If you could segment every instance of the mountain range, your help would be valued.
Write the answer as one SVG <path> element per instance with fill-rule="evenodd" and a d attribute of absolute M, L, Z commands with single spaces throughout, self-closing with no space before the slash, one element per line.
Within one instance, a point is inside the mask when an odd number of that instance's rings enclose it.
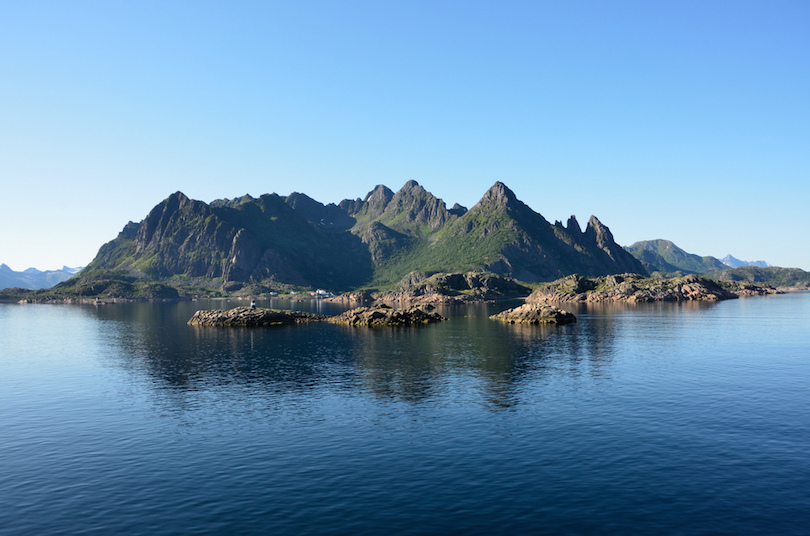
<path fill-rule="evenodd" d="M 364 197 L 323 204 L 298 191 L 286 196 L 268 194 L 202 202 L 176 192 L 157 204 L 140 223 L 128 222 L 114 240 L 102 245 L 93 261 L 75 277 L 29 295 L 16 291 L 0 294 L 0 299 L 58 299 L 84 297 L 147 298 L 174 298 L 197 295 L 254 295 L 305 289 L 389 291 L 436 273 L 489 273 L 528 283 L 550 281 L 573 274 L 591 277 L 624 273 L 674 275 L 699 274 L 718 280 L 747 281 L 777 286 L 810 287 L 810 273 L 797 269 L 749 266 L 731 268 L 715 257 L 692 255 L 667 240 L 639 241 L 626 248 L 617 245 L 608 227 L 592 215 L 583 230 L 575 217 L 551 223 L 524 203 L 505 185 L 497 181 L 471 209 L 456 204 L 450 208 L 415 181 L 408 181 L 397 193 L 380 184 Z M 17 280 L 1 279 L 12 270 L 4 265 L 0 269 L 0 288 L 24 286 Z M 67 278 L 71 273 L 58 274 L 30 269 L 21 274 Z M 51 279 L 39 287 L 54 285 Z"/>
<path fill-rule="evenodd" d="M 323 204 L 303 194 L 246 196 L 204 203 L 177 192 L 156 205 L 140 223 L 129 222 L 115 239 L 102 246 L 94 259 L 79 276 L 56 287 L 57 292 L 99 296 L 108 293 L 168 295 L 191 293 L 201 288 L 227 293 L 243 291 L 258 293 L 271 289 L 320 288 L 336 291 L 393 288 L 410 272 L 484 271 L 528 282 L 549 281 L 573 273 L 594 276 L 628 272 L 647 273 L 642 263 L 615 242 L 609 229 L 592 215 L 583 231 L 574 215 L 565 223 L 551 223 L 520 200 L 506 185 L 497 181 L 470 210 L 457 204 L 448 209 L 444 201 L 431 194 L 415 181 L 408 181 L 397 193 L 380 184 L 363 198 L 346 199 L 337 204 Z"/>
<path fill-rule="evenodd" d="M 703 275 L 732 268 L 750 267 L 763 268 L 771 268 L 772 265 L 764 261 L 742 261 L 730 255 L 720 259 L 710 256 L 699 256 L 687 252 L 668 240 L 658 239 L 637 242 L 625 248 L 630 253 L 643 264 L 649 272 L 655 272 L 689 274 L 699 274 Z"/>
<path fill-rule="evenodd" d="M 77 273 L 83 268 L 72 268 L 65 266 L 58 270 L 50 270 L 42 271 L 35 268 L 29 268 L 23 271 L 15 271 L 5 264 L 0 264 L 0 289 L 14 287 L 32 290 L 37 289 L 49 288 L 68 279 Z"/>
<path fill-rule="evenodd" d="M 658 239 L 637 242 L 625 249 L 643 264 L 647 271 L 655 275 L 674 276 L 696 274 L 718 281 L 726 281 L 747 282 L 759 285 L 769 285 L 774 287 L 810 289 L 810 273 L 798 268 L 786 268 L 772 266 L 765 261 L 747 262 L 736 259 L 730 255 L 721 260 L 710 256 L 700 256 L 686 252 L 670 241 Z"/>
<path fill-rule="evenodd" d="M 721 261 L 723 264 L 732 268 L 737 268 L 747 266 L 751 266 L 761 268 L 767 268 L 772 266 L 772 265 L 763 260 L 753 261 L 743 261 L 734 257 L 729 254 L 724 257 Z"/>

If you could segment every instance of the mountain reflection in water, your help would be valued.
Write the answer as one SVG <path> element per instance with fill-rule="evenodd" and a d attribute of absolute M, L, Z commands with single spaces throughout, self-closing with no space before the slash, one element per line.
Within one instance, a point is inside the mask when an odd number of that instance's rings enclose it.
<path fill-rule="evenodd" d="M 451 321 L 434 325 L 368 329 L 323 323 L 262 328 L 220 328 L 183 326 L 198 304 L 179 303 L 156 306 L 147 304 L 122 304 L 92 309 L 108 331 L 109 341 L 118 348 L 109 353 L 120 367 L 134 373 L 148 375 L 156 389 L 201 390 L 241 384 L 270 393 L 310 392 L 320 389 L 367 392 L 379 397 L 417 403 L 453 395 L 459 377 L 465 377 L 465 386 L 473 385 L 482 402 L 496 409 L 519 405 L 523 383 L 542 381 L 545 375 L 588 375 L 598 379 L 609 375 L 616 327 L 612 322 L 590 322 L 561 326 L 532 326 L 505 324 L 487 319 L 488 315 L 514 304 L 482 304 L 439 308 Z"/>

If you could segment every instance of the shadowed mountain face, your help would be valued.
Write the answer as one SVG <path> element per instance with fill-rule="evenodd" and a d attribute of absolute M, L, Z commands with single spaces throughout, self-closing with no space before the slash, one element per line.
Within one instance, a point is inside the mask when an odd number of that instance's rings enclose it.
<path fill-rule="evenodd" d="M 485 270 L 527 281 L 552 280 L 575 272 L 591 276 L 630 272 L 647 273 L 639 261 L 615 243 L 609 229 L 593 216 L 583 233 L 573 216 L 564 227 L 561 223 L 551 224 L 521 201 L 502 182 L 495 183 L 471 210 L 457 205 L 451 209 L 413 180 L 395 193 L 380 184 L 364 198 L 325 205 L 299 192 L 285 197 L 274 194 L 218 200 L 209 204 L 190 199 L 178 191 L 157 205 L 140 223 L 129 223 L 114 241 L 104 245 L 84 273 L 114 272 L 137 278 L 163 280 L 199 278 L 225 285 L 230 282 L 276 284 L 346 290 L 367 286 L 390 287 L 410 271 L 437 272 Z"/>

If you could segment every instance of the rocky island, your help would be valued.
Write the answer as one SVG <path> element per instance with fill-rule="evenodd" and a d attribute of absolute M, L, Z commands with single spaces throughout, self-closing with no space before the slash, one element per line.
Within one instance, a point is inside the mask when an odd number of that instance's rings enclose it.
<path fill-rule="evenodd" d="M 326 319 L 326 315 L 297 311 L 242 307 L 238 307 L 228 310 L 198 310 L 188 322 L 189 325 L 198 326 L 231 326 L 235 327 L 256 326 L 272 326 L 297 324 L 322 321 Z"/>
<path fill-rule="evenodd" d="M 519 324 L 564 324 L 576 322 L 576 318 L 573 314 L 559 308 L 537 303 L 527 303 L 517 307 L 513 308 L 491 316 L 489 318 L 495 320 L 499 320 L 506 323 Z"/>
<path fill-rule="evenodd" d="M 337 316 L 328 318 L 329 322 L 354 326 L 365 326 L 369 327 L 386 326 L 402 326 L 434 323 L 444 321 L 448 319 L 434 311 L 432 306 L 428 305 L 422 306 L 412 306 L 404 309 L 391 307 L 384 304 L 379 304 L 366 307 L 359 307 L 345 312 Z"/>
<path fill-rule="evenodd" d="M 382 304 L 365 307 L 359 307 L 332 317 L 324 315 L 300 311 L 270 309 L 247 307 L 239 307 L 228 310 L 197 310 L 187 324 L 194 326 L 247 327 L 262 326 L 275 326 L 299 324 L 324 321 L 341 324 L 372 327 L 383 326 L 401 326 L 433 323 L 448 320 L 434 311 L 430 305 L 395 308 Z"/>

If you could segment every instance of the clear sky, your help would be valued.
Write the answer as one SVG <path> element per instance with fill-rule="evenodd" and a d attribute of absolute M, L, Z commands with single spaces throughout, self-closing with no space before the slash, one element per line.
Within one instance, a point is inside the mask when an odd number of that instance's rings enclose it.
<path fill-rule="evenodd" d="M 810 1 L 760 1 L 402 1 L 92 1 L 0 1 L 0 260 L 16 270 L 84 265 L 131 220 L 141 221 L 153 206 L 178 189 L 199 200 L 299 191 L 325 203 L 363 196 L 379 183 L 396 190 L 412 178 L 449 204 L 473 205 L 495 181 L 503 181 L 525 202 L 552 222 L 575 214 L 583 225 L 595 213 L 623 246 L 644 239 L 666 238 L 692 253 L 755 260 L 810 270 Z"/>

